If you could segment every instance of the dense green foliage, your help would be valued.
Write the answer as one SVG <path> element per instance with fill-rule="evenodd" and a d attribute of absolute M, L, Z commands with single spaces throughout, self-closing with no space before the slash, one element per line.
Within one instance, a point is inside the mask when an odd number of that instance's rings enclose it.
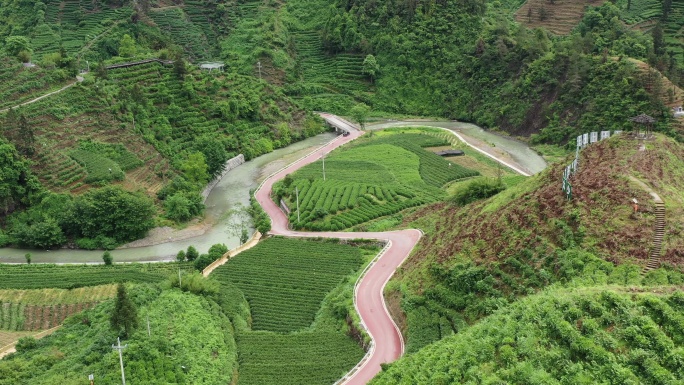
<path fill-rule="evenodd" d="M 250 195 L 250 205 L 248 209 L 248 212 L 252 219 L 254 226 L 260 233 L 265 234 L 271 229 L 271 220 L 257 201 L 253 192 Z"/>
<path fill-rule="evenodd" d="M 193 271 L 192 265 L 185 263 L 133 263 L 131 264 L 116 264 L 111 266 L 97 265 L 58 265 L 42 264 L 20 265 L 0 265 L 0 288 L 6 289 L 71 288 L 90 286 L 121 282 L 161 282 L 169 276 L 178 272 L 179 267 L 184 271 Z"/>
<path fill-rule="evenodd" d="M 624 60 L 613 60 L 613 56 L 629 56 L 641 59 L 646 58 L 653 48 L 649 37 L 629 29 L 619 22 L 617 8 L 611 4 L 603 5 L 598 11 L 587 14 L 581 28 L 576 29 L 570 36 L 553 38 L 543 30 L 530 31 L 514 22 L 510 15 L 501 13 L 501 4 L 478 1 L 448 1 L 440 3 L 421 3 L 413 2 L 379 5 L 373 1 L 354 1 L 339 0 L 331 9 L 324 35 L 330 50 L 356 50 L 374 54 L 379 64 L 375 94 L 372 100 L 374 109 L 426 115 L 448 116 L 491 127 L 498 126 L 508 131 L 531 133 L 551 125 L 555 133 L 545 135 L 542 139 L 555 143 L 562 142 L 576 133 L 593 130 L 598 124 L 604 129 L 630 126 L 625 119 L 643 111 L 661 117 L 664 111 L 658 101 L 648 96 L 636 66 Z"/>
<path fill-rule="evenodd" d="M 343 334 L 335 331 L 307 331 L 285 335 L 261 331 L 241 334 L 237 340 L 239 350 L 240 368 L 240 375 L 238 385 L 288 384 L 322 384 L 333 383 L 344 376 L 349 368 L 356 364 L 363 356 L 363 352 L 355 342 Z"/>
<path fill-rule="evenodd" d="M 494 311 L 555 282 L 569 282 L 576 279 L 597 284 L 679 284 L 682 275 L 675 270 L 661 269 L 647 274 L 642 281 L 640 273 L 648 257 L 651 239 L 655 236 L 652 211 L 642 217 L 630 218 L 633 210 L 623 203 L 635 196 L 653 210 L 652 199 L 648 193 L 630 182 L 626 175 L 641 175 L 654 186 L 665 201 L 680 202 L 681 196 L 668 191 L 679 191 L 682 147 L 669 137 L 657 136 L 647 151 L 639 151 L 627 134 L 590 145 L 580 153 L 580 168 L 573 180 L 573 200 L 567 200 L 560 192 L 560 178 L 565 162 L 551 166 L 539 175 L 506 190 L 487 200 L 474 202 L 464 207 L 441 203 L 416 213 L 407 225 L 425 230 L 425 242 L 416 251 L 411 268 L 400 271 L 400 283 L 395 288 L 403 294 L 402 308 L 406 311 L 406 330 L 407 351 L 414 352 L 427 345 L 486 317 Z M 681 246 L 677 237 L 668 238 L 663 247 L 662 262 L 678 265 L 677 251 Z M 673 221 L 665 226 L 673 230 L 682 214 L 676 202 L 667 213 Z"/>
<path fill-rule="evenodd" d="M 294 228 L 306 228 L 316 230 L 341 230 L 385 215 L 394 214 L 404 209 L 442 198 L 446 195 L 441 188 L 448 182 L 477 175 L 477 172 L 452 163 L 422 148 L 447 144 L 443 139 L 423 134 L 404 134 L 389 130 L 386 135 L 361 141 L 325 156 L 325 181 L 322 176 L 323 168 L 322 160 L 304 167 L 274 187 L 276 199 L 284 198 L 291 210 L 289 218 Z M 297 191 L 299 196 L 299 221 L 297 215 Z"/>
<path fill-rule="evenodd" d="M 442 384 L 476 383 L 611 384 L 678 383 L 684 380 L 682 369 L 684 334 L 684 297 L 679 291 L 672 294 L 631 293 L 608 287 L 590 287 L 572 290 L 552 290 L 530 297 L 494 314 L 473 327 L 428 347 L 393 364 L 376 378 L 371 384 L 415 384 L 419 383 Z"/>
<path fill-rule="evenodd" d="M 449 199 L 456 204 L 463 206 L 478 200 L 488 198 L 504 190 L 506 186 L 499 180 L 490 180 L 483 178 L 470 182 L 455 192 L 455 194 Z"/>
<path fill-rule="evenodd" d="M 160 291 L 157 287 L 143 285 L 130 288 L 129 296 L 150 325 L 150 337 L 145 325 L 135 329 L 126 342 L 127 346 L 123 351 L 127 380 L 133 383 L 154 384 L 158 383 L 185 384 L 189 383 L 218 384 L 230 383 L 237 365 L 236 347 L 230 322 L 211 299 L 175 290 Z M 116 334 L 110 330 L 109 319 L 114 307 L 114 301 L 110 300 L 93 309 L 68 319 L 62 328 L 50 336 L 31 343 L 24 343 L 18 348 L 20 352 L 0 361 L 0 384 L 13 384 L 29 382 L 37 384 L 76 383 L 83 381 L 84 373 L 95 374 L 96 381 L 110 383 L 120 382 L 119 356 L 111 347 L 116 341 Z"/>
<path fill-rule="evenodd" d="M 120 337 L 127 338 L 132 335 L 133 331 L 138 325 L 139 320 L 138 319 L 137 309 L 129 297 L 124 284 L 120 282 L 117 287 L 117 294 L 115 299 L 114 308 L 111 313 L 110 320 L 111 329 Z"/>

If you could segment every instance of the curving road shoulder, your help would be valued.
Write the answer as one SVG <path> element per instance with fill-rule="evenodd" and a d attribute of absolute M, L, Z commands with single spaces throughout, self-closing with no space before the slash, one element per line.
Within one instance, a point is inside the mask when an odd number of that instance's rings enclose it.
<path fill-rule="evenodd" d="M 386 232 L 297 232 L 289 229 L 287 217 L 270 198 L 273 184 L 301 167 L 316 161 L 329 152 L 357 138 L 363 134 L 352 124 L 334 115 L 321 113 L 322 117 L 332 125 L 350 131 L 350 136 L 342 136 L 318 149 L 306 157 L 269 176 L 262 184 L 255 194 L 257 200 L 272 220 L 271 234 L 292 237 L 325 237 L 343 239 L 361 238 L 382 240 L 388 242 L 388 246 L 384 250 L 369 267 L 355 287 L 355 306 L 367 331 L 373 342 L 366 356 L 339 384 L 355 385 L 366 384 L 381 370 L 381 364 L 394 361 L 403 354 L 404 345 L 402 336 L 387 310 L 383 295 L 384 287 L 395 271 L 408 256 L 423 234 L 418 230 L 406 230 Z"/>

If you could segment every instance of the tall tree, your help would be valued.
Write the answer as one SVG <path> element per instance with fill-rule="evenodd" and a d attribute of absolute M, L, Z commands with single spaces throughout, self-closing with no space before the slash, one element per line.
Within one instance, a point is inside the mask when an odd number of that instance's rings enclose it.
<path fill-rule="evenodd" d="M 187 179 L 193 183 L 200 185 L 206 184 L 209 180 L 210 175 L 209 175 L 207 166 L 206 159 L 203 153 L 199 152 L 196 152 L 189 155 L 187 160 L 181 165 L 181 169 L 184 173 Z"/>
<path fill-rule="evenodd" d="M 18 150 L 21 154 L 29 157 L 34 155 L 35 151 L 35 136 L 33 126 L 30 125 L 26 117 L 22 112 L 19 116 L 18 129 Z"/>
<path fill-rule="evenodd" d="M 125 287 L 123 283 L 119 283 L 117 287 L 117 295 L 114 308 L 110 320 L 111 328 L 117 333 L 119 337 L 127 338 L 131 335 L 138 324 L 137 311 L 133 303 L 128 296 Z"/>
<path fill-rule="evenodd" d="M 362 130 L 365 130 L 365 124 L 370 113 L 370 107 L 363 103 L 359 103 L 352 108 L 349 113 L 353 120 L 358 123 Z M 372 130 L 371 133 L 372 136 Z"/>
<path fill-rule="evenodd" d="M 125 34 L 122 38 L 119 44 L 118 55 L 122 57 L 131 57 L 135 56 L 136 52 L 137 52 L 135 40 L 129 35 Z"/>
<path fill-rule="evenodd" d="M 363 62 L 363 72 L 369 76 L 372 83 L 376 77 L 378 73 L 380 68 L 375 56 L 368 54 L 365 58 Z"/>
<path fill-rule="evenodd" d="M 659 21 L 652 30 L 653 46 L 654 53 L 658 56 L 662 56 L 665 52 L 664 33 Z"/>
<path fill-rule="evenodd" d="M 663 0 L 662 7 L 662 20 L 666 22 L 668 18 L 672 8 L 672 0 Z"/>

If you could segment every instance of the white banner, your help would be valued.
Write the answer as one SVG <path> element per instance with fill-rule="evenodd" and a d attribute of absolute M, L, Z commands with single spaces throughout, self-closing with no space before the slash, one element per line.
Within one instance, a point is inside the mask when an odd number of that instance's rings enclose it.
<path fill-rule="evenodd" d="M 596 132 L 591 132 L 590 135 L 590 143 L 594 143 L 598 141 L 598 133 Z"/>
<path fill-rule="evenodd" d="M 600 140 L 602 140 L 606 139 L 610 137 L 610 131 L 601 131 L 600 136 Z"/>

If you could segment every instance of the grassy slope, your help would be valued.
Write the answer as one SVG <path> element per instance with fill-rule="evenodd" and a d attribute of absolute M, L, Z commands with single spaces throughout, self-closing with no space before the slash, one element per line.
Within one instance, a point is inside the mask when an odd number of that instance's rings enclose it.
<path fill-rule="evenodd" d="M 673 254 L 681 245 L 677 239 L 681 226 L 681 212 L 682 197 L 674 191 L 684 188 L 684 176 L 680 171 L 684 157 L 684 148 L 669 138 L 658 135 L 655 141 L 646 143 L 647 151 L 638 151 L 637 142 L 623 135 L 590 146 L 581 152 L 578 172 L 573 178 L 573 201 L 568 201 L 561 195 L 561 173 L 564 163 L 551 165 L 548 170 L 488 200 L 463 208 L 440 203 L 417 213 L 413 218 L 418 225 L 437 220 L 431 228 L 437 231 L 426 236 L 432 240 L 425 242 L 413 263 L 428 263 L 421 257 L 428 257 L 430 261 L 448 261 L 467 245 L 472 245 L 479 240 L 488 245 L 467 257 L 475 261 L 487 261 L 500 255 L 538 246 L 561 247 L 558 232 L 553 225 L 554 220 L 568 221 L 575 231 L 581 226 L 585 233 L 583 246 L 592 249 L 609 260 L 617 262 L 627 259 L 644 261 L 647 255 L 644 248 L 653 234 L 653 202 L 649 195 L 628 180 L 627 175 L 635 175 L 654 187 L 668 205 L 667 224 L 669 237 L 665 247 L 665 255 Z M 637 198 L 641 205 L 641 215 L 636 219 L 630 218 L 631 208 L 628 203 L 633 198 Z M 445 245 L 440 240 L 454 240 Z"/>
<path fill-rule="evenodd" d="M 591 287 L 571 290 L 549 290 L 525 299 L 489 317 L 470 329 L 425 348 L 416 354 L 407 356 L 392 365 L 375 379 L 371 384 L 447 384 L 458 383 L 597 384 L 679 383 L 684 379 L 683 363 L 684 355 L 684 297 L 674 286 L 656 294 L 653 288 L 642 291 L 637 288 Z"/>
<path fill-rule="evenodd" d="M 98 303 L 113 297 L 115 293 L 115 284 L 77 288 L 68 290 L 62 289 L 42 289 L 24 290 L 18 289 L 0 290 L 0 330 L 23 331 L 49 329 L 60 324 L 68 317 L 73 314 L 94 306 Z"/>

